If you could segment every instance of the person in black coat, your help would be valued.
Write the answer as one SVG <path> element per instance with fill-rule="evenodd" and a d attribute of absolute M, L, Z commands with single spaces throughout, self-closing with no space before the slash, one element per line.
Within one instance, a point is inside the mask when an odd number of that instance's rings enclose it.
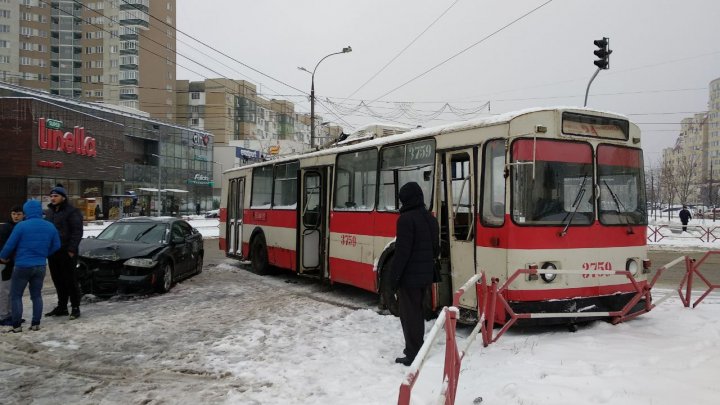
<path fill-rule="evenodd" d="M 54 224 L 60 235 L 61 248 L 48 258 L 48 262 L 52 280 L 58 296 L 58 306 L 44 315 L 49 316 L 59 316 L 70 315 L 70 319 L 75 319 L 81 316 L 79 308 L 81 295 L 76 273 L 77 256 L 80 242 L 83 235 L 83 220 L 82 213 L 68 202 L 66 190 L 59 184 L 50 191 L 51 202 L 45 214 L 46 219 Z M 73 310 L 69 314 L 67 306 L 69 298 Z"/>
<path fill-rule="evenodd" d="M 433 281 L 434 271 L 434 262 L 439 250 L 439 227 L 437 221 L 425 207 L 422 189 L 415 181 L 403 185 L 399 192 L 399 199 L 402 204 L 397 224 L 395 247 L 392 269 L 392 278 L 399 302 L 399 314 L 405 340 L 404 357 L 396 358 L 396 362 L 407 366 L 411 364 L 424 342 L 424 324 L 423 303 L 426 291 Z"/>
<path fill-rule="evenodd" d="M 679 214 L 680 219 L 683 226 L 682 229 L 683 233 L 687 231 L 687 225 L 689 221 L 692 217 L 689 211 L 688 210 L 686 205 L 683 205 L 683 207 Z"/>
<path fill-rule="evenodd" d="M 10 261 L 2 266 L 3 268 L 0 272 L 0 325 L 5 326 L 12 325 L 10 292 L 11 278 L 14 267 L 14 261 L 11 257 Z M 2 249 L 9 238 L 16 224 L 23 220 L 24 216 L 22 206 L 16 205 L 11 208 L 10 215 L 10 220 L 6 223 L 0 226 L 0 249 Z"/>

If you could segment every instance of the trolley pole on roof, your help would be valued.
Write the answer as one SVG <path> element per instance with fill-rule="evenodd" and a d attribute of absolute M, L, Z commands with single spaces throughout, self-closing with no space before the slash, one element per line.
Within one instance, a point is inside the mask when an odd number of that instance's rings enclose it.
<path fill-rule="evenodd" d="M 311 121 L 310 126 L 310 146 L 313 150 L 315 146 L 315 92 L 314 79 L 315 73 L 320 63 L 329 57 L 335 55 L 347 53 L 352 52 L 351 46 L 347 46 L 342 49 L 342 51 L 329 54 L 322 58 L 315 66 L 312 72 L 311 72 L 303 67 L 298 67 L 298 69 L 307 72 L 311 74 L 311 80 L 310 105 L 311 109 L 310 116 Z"/>
<path fill-rule="evenodd" d="M 587 86 L 585 95 L 584 106 L 585 108 L 587 106 L 587 102 L 589 90 L 592 83 L 600 71 L 609 69 L 609 55 L 613 52 L 609 48 L 609 37 L 603 37 L 602 39 L 594 41 L 595 46 L 599 48 L 593 52 L 599 59 L 595 60 L 594 63 L 597 67 L 596 71 L 591 78 Z"/>

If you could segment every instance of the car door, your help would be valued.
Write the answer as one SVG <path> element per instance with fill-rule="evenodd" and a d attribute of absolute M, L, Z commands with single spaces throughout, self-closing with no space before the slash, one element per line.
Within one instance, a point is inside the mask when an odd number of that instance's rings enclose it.
<path fill-rule="evenodd" d="M 175 263 L 175 271 L 176 275 L 185 275 L 193 265 L 191 254 L 191 244 L 188 238 L 191 234 L 192 229 L 188 224 L 178 221 L 173 224 L 171 230 L 171 245 L 172 253 Z"/>

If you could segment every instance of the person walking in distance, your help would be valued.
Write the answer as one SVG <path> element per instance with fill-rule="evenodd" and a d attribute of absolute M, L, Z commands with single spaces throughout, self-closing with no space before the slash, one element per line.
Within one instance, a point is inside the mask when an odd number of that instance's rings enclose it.
<path fill-rule="evenodd" d="M 687 231 L 687 227 L 689 220 L 693 218 L 692 217 L 686 205 L 683 205 L 683 207 L 679 214 L 680 219 L 683 226 L 682 229 L 683 233 Z"/>
<path fill-rule="evenodd" d="M 405 341 L 404 357 L 397 357 L 395 362 L 408 366 L 412 363 L 424 342 L 424 324 L 423 303 L 426 292 L 433 281 L 434 271 L 435 252 L 439 252 L 439 227 L 437 221 L 425 207 L 422 189 L 417 182 L 409 182 L 400 188 L 399 197 L 401 204 L 400 215 L 397 221 L 396 239 L 391 274 L 399 302 L 399 314 Z"/>
<path fill-rule="evenodd" d="M 0 253 L 0 262 L 6 263 L 14 253 L 15 267 L 11 276 L 12 326 L 11 332 L 22 332 L 22 319 L 23 309 L 22 298 L 25 288 L 29 285 L 30 294 L 33 305 L 32 320 L 30 330 L 39 330 L 40 321 L 42 316 L 43 304 L 41 292 L 46 271 L 46 262 L 48 257 L 60 248 L 60 241 L 59 234 L 53 225 L 42 219 L 42 208 L 39 201 L 29 200 L 23 206 L 25 220 L 16 225 Z"/>
<path fill-rule="evenodd" d="M 12 325 L 10 290 L 11 282 L 11 277 L 14 265 L 14 261 L 11 257 L 7 264 L 0 265 L 2 268 L 0 271 L 0 325 L 4 326 L 8 326 Z M 7 241 L 13 229 L 17 223 L 23 220 L 24 216 L 23 211 L 21 206 L 17 205 L 12 207 L 10 211 L 10 221 L 4 224 L 0 228 L 0 249 L 2 249 Z"/>
<path fill-rule="evenodd" d="M 60 236 L 61 248 L 51 256 L 48 261 L 52 280 L 55 287 L 58 299 L 57 307 L 44 315 L 48 316 L 64 316 L 69 314 L 71 319 L 80 318 L 80 300 L 81 296 L 76 274 L 77 254 L 80 241 L 83 235 L 83 220 L 81 212 L 67 201 L 67 195 L 63 185 L 59 184 L 50 191 L 50 203 L 46 212 L 46 219 L 54 224 Z M 69 299 L 73 310 L 69 313 L 67 307 Z"/>

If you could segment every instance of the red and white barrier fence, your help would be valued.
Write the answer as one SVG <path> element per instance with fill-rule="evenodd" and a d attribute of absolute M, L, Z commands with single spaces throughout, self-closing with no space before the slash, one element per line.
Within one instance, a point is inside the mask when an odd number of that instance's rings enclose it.
<path fill-rule="evenodd" d="M 484 318 L 486 298 L 481 297 L 487 289 L 487 285 L 484 274 L 477 274 L 469 279 L 453 296 L 453 306 L 443 308 L 430 331 L 426 337 L 424 343 L 413 362 L 399 390 L 398 405 L 409 405 L 412 389 L 428 354 L 430 348 L 438 337 L 440 329 L 444 327 L 446 336 L 445 359 L 441 392 L 438 402 L 447 405 L 454 405 L 462 359 L 479 332 L 484 336 L 485 334 L 484 328 L 486 323 Z M 478 295 L 478 309 L 479 321 L 469 336 L 462 351 L 458 351 L 456 332 L 457 317 L 459 312 L 457 306 L 460 298 L 464 292 L 470 289 L 474 284 Z"/>
<path fill-rule="evenodd" d="M 701 242 L 712 243 L 720 239 L 720 226 L 706 226 L 690 225 L 686 226 L 687 232 L 682 231 L 683 226 L 678 224 L 674 224 L 670 225 L 648 225 L 647 240 L 650 242 L 659 242 L 666 238 L 681 239 L 699 239 Z"/>
<path fill-rule="evenodd" d="M 447 405 L 454 405 L 462 360 L 477 336 L 481 335 L 484 347 L 495 342 L 519 319 L 600 317 L 609 319 L 615 324 L 631 319 L 648 312 L 671 296 L 673 291 L 658 299 L 653 300 L 650 292 L 663 273 L 682 261 L 686 263 L 685 274 L 677 290 L 684 307 L 689 307 L 692 299 L 692 290 L 694 275 L 704 282 L 707 288 L 699 298 L 692 304 L 693 309 L 716 288 L 720 288 L 720 284 L 714 284 L 699 270 L 710 255 L 720 255 L 720 251 L 708 251 L 700 260 L 696 261 L 686 256 L 681 256 L 659 268 L 653 278 L 648 283 L 638 283 L 633 274 L 628 271 L 614 271 L 607 274 L 618 276 L 625 276 L 633 286 L 635 294 L 623 308 L 617 311 L 593 311 L 550 313 L 516 313 L 510 306 L 504 295 L 510 285 L 522 274 L 537 275 L 544 270 L 532 269 L 519 269 L 498 288 L 499 279 L 493 278 L 489 286 L 483 274 L 478 274 L 469 279 L 453 296 L 453 306 L 443 308 L 430 331 L 399 389 L 398 405 L 409 405 L 412 390 L 431 347 L 439 335 L 440 328 L 444 328 L 446 335 L 445 360 L 441 392 L 438 402 Z M 462 350 L 458 350 L 456 332 L 459 298 L 475 284 L 477 299 L 478 322 L 468 337 Z M 495 335 L 493 327 L 496 317 L 496 307 L 498 303 L 503 306 L 505 313 L 509 318 Z M 585 270 L 552 270 L 556 274 L 586 274 Z M 641 309 L 632 310 L 644 299 Z"/>

